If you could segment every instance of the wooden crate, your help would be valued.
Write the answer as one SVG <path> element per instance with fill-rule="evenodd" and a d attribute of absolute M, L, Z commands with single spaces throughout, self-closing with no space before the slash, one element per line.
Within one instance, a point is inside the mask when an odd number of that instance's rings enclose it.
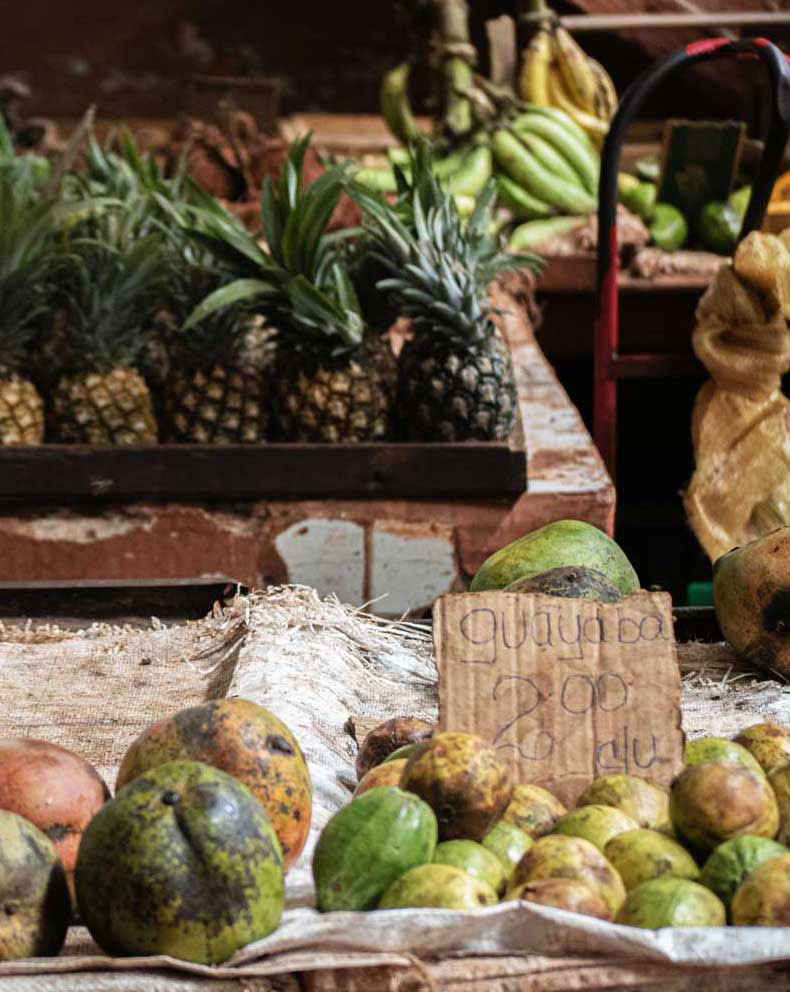
<path fill-rule="evenodd" d="M 566 517 L 584 520 L 612 533 L 616 492 L 586 429 L 537 344 L 516 298 L 499 292 L 494 301 L 503 312 L 503 328 L 513 354 L 526 452 L 519 455 L 530 488 L 511 495 L 388 497 L 363 489 L 348 497 L 294 498 L 293 494 L 243 500 L 229 496 L 209 501 L 195 495 L 177 500 L 109 497 L 32 503 L 23 497 L 0 502 L 0 556 L 5 581 L 28 582 L 109 579 L 121 580 L 180 579 L 222 573 L 250 587 L 286 582 L 307 583 L 357 605 L 387 595 L 374 609 L 389 615 L 426 610 L 437 595 L 463 587 L 489 553 L 543 524 Z M 220 467 L 218 477 L 222 485 L 242 486 Z M 0 486 L 16 485 L 6 472 L 0 474 Z M 61 455 L 60 475 L 70 471 Z"/>

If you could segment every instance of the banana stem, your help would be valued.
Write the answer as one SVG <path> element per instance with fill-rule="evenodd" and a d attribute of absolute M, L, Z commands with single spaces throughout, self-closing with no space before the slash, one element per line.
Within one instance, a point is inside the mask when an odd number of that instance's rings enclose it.
<path fill-rule="evenodd" d="M 473 68 L 476 61 L 476 52 L 471 42 L 468 22 L 469 10 L 466 0 L 434 0 L 436 31 L 434 46 L 437 73 L 442 100 L 443 111 L 442 115 L 444 128 L 455 137 L 469 132 L 473 125 L 473 115 L 471 102 L 467 94 L 473 86 Z"/>
<path fill-rule="evenodd" d="M 518 10 L 517 27 L 519 31 L 521 47 L 527 46 L 536 33 L 541 28 L 555 16 L 544 0 L 519 0 Z"/>

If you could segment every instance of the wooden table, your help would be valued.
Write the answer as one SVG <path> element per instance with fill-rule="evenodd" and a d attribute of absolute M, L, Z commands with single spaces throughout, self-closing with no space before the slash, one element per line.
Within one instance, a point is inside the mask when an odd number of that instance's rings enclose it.
<path fill-rule="evenodd" d="M 5 582 L 102 579 L 177 579 L 224 574 L 250 587 L 283 582 L 309 583 L 324 593 L 334 590 L 345 602 L 360 603 L 384 597 L 374 608 L 387 615 L 425 611 L 437 595 L 464 586 L 490 552 L 543 524 L 568 517 L 586 520 L 610 533 L 614 525 L 615 491 L 581 418 L 536 343 L 522 311 L 510 296 L 498 295 L 496 303 L 508 311 L 502 325 L 512 348 L 528 454 L 528 492 L 501 499 L 284 499 L 235 502 L 98 502 L 56 506 L 4 505 L 0 510 L 0 558 Z"/>

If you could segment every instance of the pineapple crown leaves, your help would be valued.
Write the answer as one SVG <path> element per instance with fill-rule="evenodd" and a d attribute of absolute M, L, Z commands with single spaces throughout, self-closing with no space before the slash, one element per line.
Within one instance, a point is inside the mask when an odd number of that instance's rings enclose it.
<path fill-rule="evenodd" d="M 403 173 L 397 179 L 402 190 L 394 206 L 351 183 L 351 193 L 365 214 L 366 249 L 392 274 L 377 283 L 378 289 L 392 295 L 400 311 L 411 317 L 417 328 L 423 327 L 470 341 L 493 334 L 491 319 L 493 311 L 488 298 L 488 284 L 499 272 L 535 264 L 535 257 L 511 255 L 503 252 L 500 240 L 489 234 L 496 193 L 494 183 L 490 181 L 479 197 L 472 215 L 465 224 L 459 214 L 453 197 L 442 190 L 432 173 L 429 148 L 417 146 L 412 153 L 412 182 L 408 184 Z"/>
<path fill-rule="evenodd" d="M 144 342 L 142 331 L 160 295 L 164 272 L 161 237 L 154 233 L 128 241 L 123 222 L 112 224 L 105 218 L 107 229 L 102 238 L 81 238 L 72 243 L 67 272 L 60 288 L 62 300 L 69 312 L 68 329 L 73 346 L 72 350 L 81 369 L 94 372 L 132 365 Z"/>
<path fill-rule="evenodd" d="M 266 315 L 298 346 L 308 342 L 342 351 L 359 345 L 364 330 L 359 303 L 341 259 L 337 241 L 325 229 L 343 191 L 344 174 L 338 169 L 329 169 L 307 187 L 303 187 L 303 166 L 310 139 L 309 135 L 300 141 L 294 142 L 276 180 L 268 176 L 263 184 L 261 199 L 262 232 L 268 252 L 233 218 L 196 210 L 199 224 L 190 231 L 237 275 L 235 279 L 208 296 L 194 310 L 184 326 L 190 328 L 218 308 L 257 299 Z"/>
<path fill-rule="evenodd" d="M 65 254 L 58 249 L 55 237 L 60 221 L 76 206 L 37 196 L 33 179 L 12 168 L 0 167 L 0 362 L 7 366 L 19 365 L 37 329 L 38 322 L 50 309 L 54 279 L 65 263 Z"/>
<path fill-rule="evenodd" d="M 177 323 L 173 341 L 186 356 L 198 359 L 201 365 L 210 360 L 234 358 L 240 353 L 253 312 L 249 303 L 231 301 L 194 323 L 185 334 L 184 322 L 200 301 L 221 287 L 225 277 L 207 253 L 202 253 L 195 262 L 187 263 L 176 253 L 169 251 L 167 262 L 167 307 Z"/>
<path fill-rule="evenodd" d="M 493 332 L 487 285 L 501 271 L 535 265 L 538 259 L 530 255 L 509 255 L 503 251 L 501 239 L 490 234 L 496 193 L 494 183 L 489 182 L 478 198 L 474 211 L 466 223 L 459 215 L 454 198 L 443 191 L 432 172 L 430 148 L 423 146 L 412 149 L 411 184 L 402 173 L 398 180 L 401 191 L 396 204 L 390 205 L 369 193 L 355 189 L 352 193 L 366 215 L 367 250 L 391 273 L 391 277 L 377 282 L 377 288 L 390 294 L 398 309 L 413 318 L 416 327 L 423 325 L 452 336 L 468 339 L 484 338 Z"/>

